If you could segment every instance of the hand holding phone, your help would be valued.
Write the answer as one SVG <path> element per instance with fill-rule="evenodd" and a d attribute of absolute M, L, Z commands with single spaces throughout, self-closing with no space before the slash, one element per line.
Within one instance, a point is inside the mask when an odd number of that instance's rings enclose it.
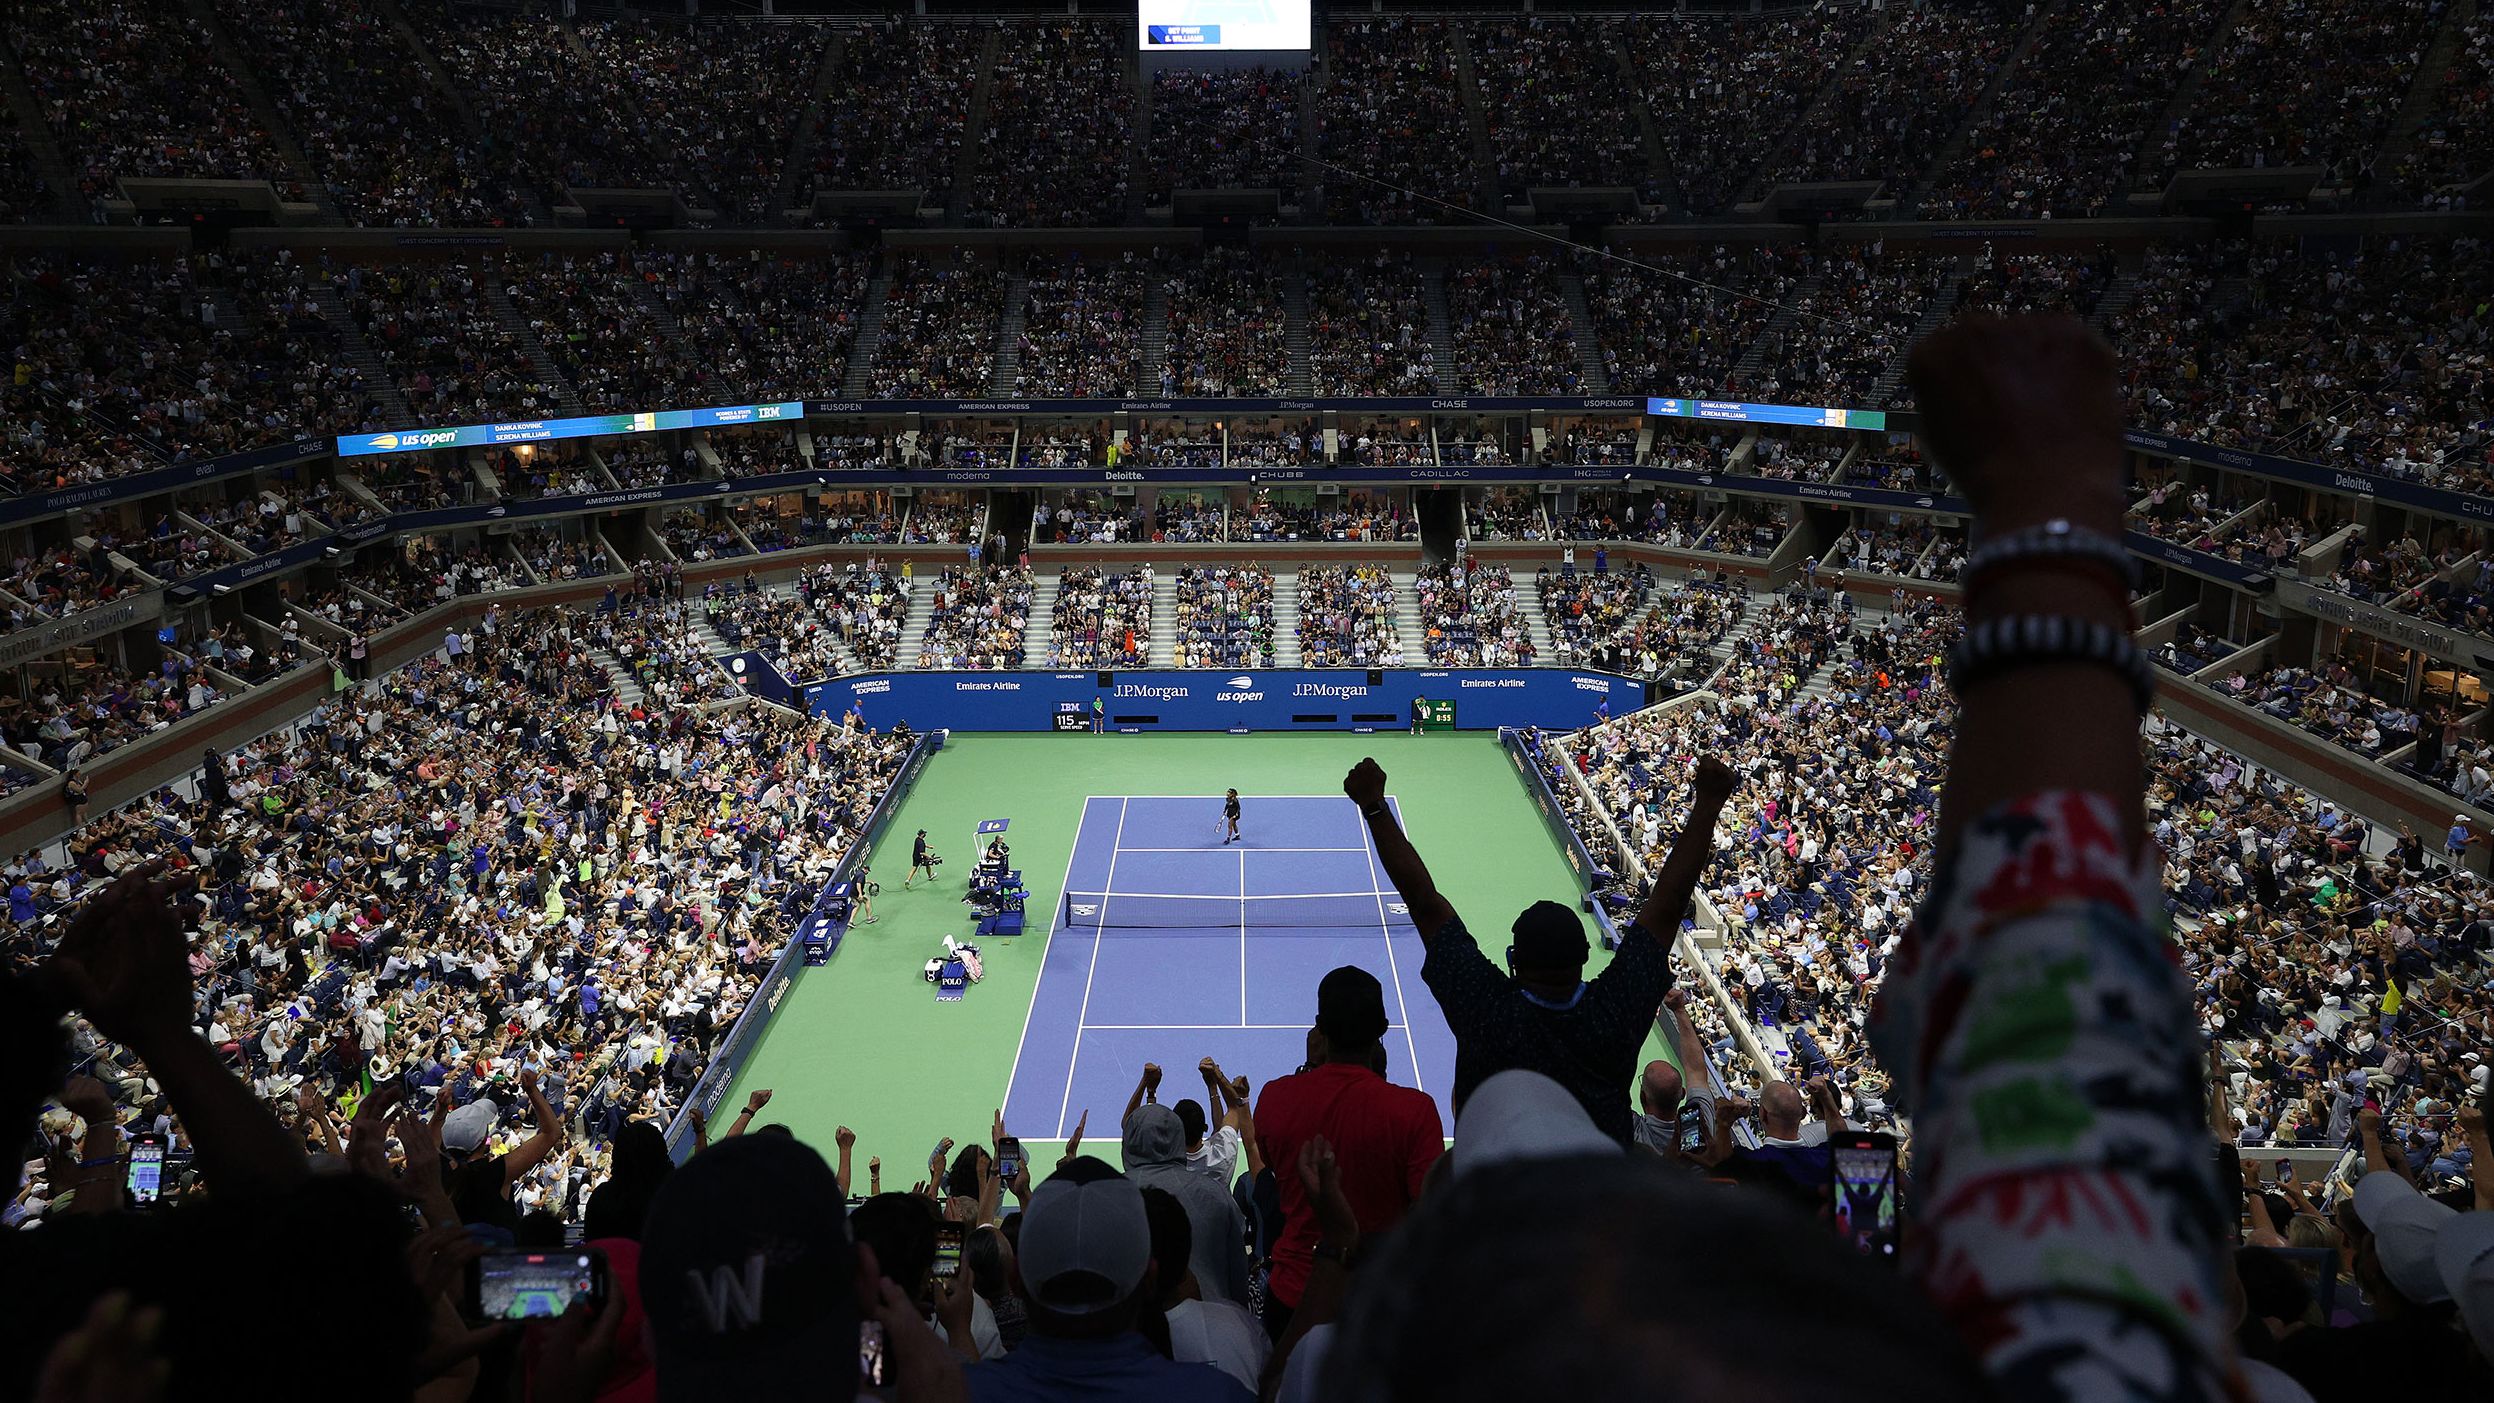
<path fill-rule="evenodd" d="M 884 1328 L 881 1321 L 872 1318 L 860 1321 L 859 1332 L 859 1385 L 867 1387 L 880 1387 L 888 1385 Z"/>
<path fill-rule="evenodd" d="M 998 1142 L 996 1150 L 996 1172 L 1000 1181 L 1009 1187 L 1021 1176 L 1025 1162 L 1021 1143 L 1017 1137 L 1005 1136 Z"/>
<path fill-rule="evenodd" d="M 1894 1258 L 1900 1241 L 1901 1205 L 1896 1137 L 1885 1132 L 1831 1131 L 1827 1141 L 1830 1157 L 1830 1204 L 1840 1233 L 1858 1252 L 1880 1259 Z"/>
<path fill-rule="evenodd" d="M 965 1235 L 964 1225 L 958 1221 L 946 1220 L 937 1225 L 937 1250 L 932 1269 L 932 1279 L 940 1288 L 959 1275 L 963 1267 Z"/>
<path fill-rule="evenodd" d="M 578 1307 L 595 1312 L 604 1306 L 610 1291 L 610 1274 L 605 1254 L 600 1249 L 582 1247 L 549 1249 L 497 1248 L 486 1251 L 469 1265 L 464 1307 L 468 1318 L 477 1324 L 557 1318 Z"/>
<path fill-rule="evenodd" d="M 1694 1098 L 1684 1100 L 1676 1119 L 1677 1150 L 1684 1156 L 1694 1156 L 1705 1152 L 1709 1145 L 1709 1133 L 1705 1103 Z"/>
<path fill-rule="evenodd" d="M 149 1133 L 136 1136 L 131 1145 L 127 1163 L 126 1187 L 131 1206 L 142 1209 L 156 1207 L 162 1200 L 165 1143 L 161 1137 Z"/>

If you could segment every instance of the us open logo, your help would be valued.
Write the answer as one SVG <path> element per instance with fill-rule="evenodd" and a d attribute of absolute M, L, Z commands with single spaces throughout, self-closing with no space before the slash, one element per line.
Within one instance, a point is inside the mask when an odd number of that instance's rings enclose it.
<path fill-rule="evenodd" d="M 1265 695 L 1262 689 L 1254 689 L 1254 679 L 1248 675 L 1238 675 L 1227 680 L 1227 689 L 1216 693 L 1216 701 L 1245 703 L 1262 701 Z"/>

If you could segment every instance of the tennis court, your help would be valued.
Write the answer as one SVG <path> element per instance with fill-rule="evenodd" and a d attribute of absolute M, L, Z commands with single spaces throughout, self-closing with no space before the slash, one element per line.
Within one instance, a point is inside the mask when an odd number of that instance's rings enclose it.
<path fill-rule="evenodd" d="M 1087 1110 L 1115 1115 L 1147 1061 L 1165 1067 L 1165 1101 L 1202 1093 L 1196 1063 L 1209 1055 L 1229 1071 L 1271 1076 L 1302 1061 L 1319 979 L 1337 966 L 1356 965 L 1372 972 L 1386 991 L 1388 1069 L 1395 1080 L 1431 1092 L 1451 1122 L 1453 1037 L 1419 977 L 1424 952 L 1419 934 L 1370 851 L 1363 822 L 1350 800 L 1337 795 L 1243 795 L 1240 843 L 1222 844 L 1219 795 L 1087 796 L 1083 803 L 1055 920 L 1008 1088 L 1006 1120 L 1033 1137 L 1063 1138 Z"/>
<path fill-rule="evenodd" d="M 1338 790 L 1344 772 L 1365 754 L 1388 768 L 1390 792 L 1439 882 L 1492 960 L 1500 959 L 1514 913 L 1540 896 L 1569 897 L 1575 879 L 1490 734 L 1122 735 L 957 734 L 921 776 L 874 862 L 879 922 L 851 932 L 827 967 L 802 971 L 725 1100 L 732 1109 L 758 1088 L 776 1091 L 762 1122 L 784 1124 L 828 1154 L 838 1125 L 858 1132 L 857 1165 L 881 1155 L 889 1187 L 908 1188 L 939 1137 L 983 1137 L 1010 1094 L 1009 1129 L 1037 1147 L 1090 1111 L 1087 1143 L 1115 1160 L 1116 1121 L 1145 1059 L 1168 1070 L 1163 1099 L 1203 1095 L 1194 1064 L 1208 1054 L 1258 1088 L 1300 1065 L 1317 982 L 1334 965 L 1356 962 L 1377 973 L 1395 1022 L 1387 1043 L 1390 1078 L 1446 1097 L 1452 1048 L 1420 976 L 1417 933 L 1395 919 L 1389 885 L 1371 874 L 1358 817 Z M 970 935 L 962 891 L 978 822 L 1009 816 L 1013 857 L 1033 892 L 1027 937 L 985 944 L 985 978 L 959 1003 L 938 1003 L 921 969 L 944 935 Z M 1139 930 L 1099 922 L 1134 920 L 1115 900 L 1065 926 L 1067 886 L 1122 896 L 1187 893 L 1228 898 L 1357 892 L 1332 928 L 1309 924 L 1319 903 L 1343 912 L 1352 898 L 1257 903 L 1263 923 Z M 922 826 L 951 861 L 939 886 L 904 889 L 909 835 Z M 1241 787 L 1246 854 L 1218 837 L 1218 793 Z"/>

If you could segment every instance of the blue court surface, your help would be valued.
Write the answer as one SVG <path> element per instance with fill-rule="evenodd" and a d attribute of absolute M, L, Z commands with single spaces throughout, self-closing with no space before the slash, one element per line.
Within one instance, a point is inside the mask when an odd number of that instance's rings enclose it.
<path fill-rule="evenodd" d="M 1040 974 L 1007 1092 L 1005 1114 L 1012 1132 L 1033 1139 L 1064 1138 L 1088 1109 L 1087 1142 L 1108 1149 L 1119 1139 L 1118 1118 L 1146 1061 L 1163 1067 L 1162 1103 L 1206 1096 L 1197 1065 L 1206 1055 L 1259 1088 L 1302 1064 L 1320 978 L 1335 967 L 1354 964 L 1372 972 L 1384 988 L 1388 1079 L 1430 1092 L 1451 1128 L 1454 1037 L 1421 980 L 1423 942 L 1369 849 L 1364 823 L 1347 797 L 1243 796 L 1240 843 L 1222 844 L 1219 796 L 1087 797 Z"/>

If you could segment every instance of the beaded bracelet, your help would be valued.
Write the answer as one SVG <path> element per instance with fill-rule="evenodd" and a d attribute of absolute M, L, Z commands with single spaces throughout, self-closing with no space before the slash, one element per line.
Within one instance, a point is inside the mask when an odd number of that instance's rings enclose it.
<path fill-rule="evenodd" d="M 2154 696 L 2154 674 L 2150 662 L 2126 630 L 2105 623 L 2059 615 L 2015 615 L 1972 625 L 1952 651 L 1949 681 L 1959 693 L 2002 672 L 2040 663 L 2088 663 L 2119 672 L 2132 690 L 2135 709 L 2144 715 Z"/>
<path fill-rule="evenodd" d="M 1986 574 L 2009 565 L 2050 562 L 2065 567 L 2082 564 L 2105 569 L 2123 584 L 2125 592 L 2136 589 L 2141 575 L 2138 563 L 2119 539 L 2057 518 L 1981 542 L 1971 553 L 1961 574 L 1961 583 L 1969 589 Z"/>

